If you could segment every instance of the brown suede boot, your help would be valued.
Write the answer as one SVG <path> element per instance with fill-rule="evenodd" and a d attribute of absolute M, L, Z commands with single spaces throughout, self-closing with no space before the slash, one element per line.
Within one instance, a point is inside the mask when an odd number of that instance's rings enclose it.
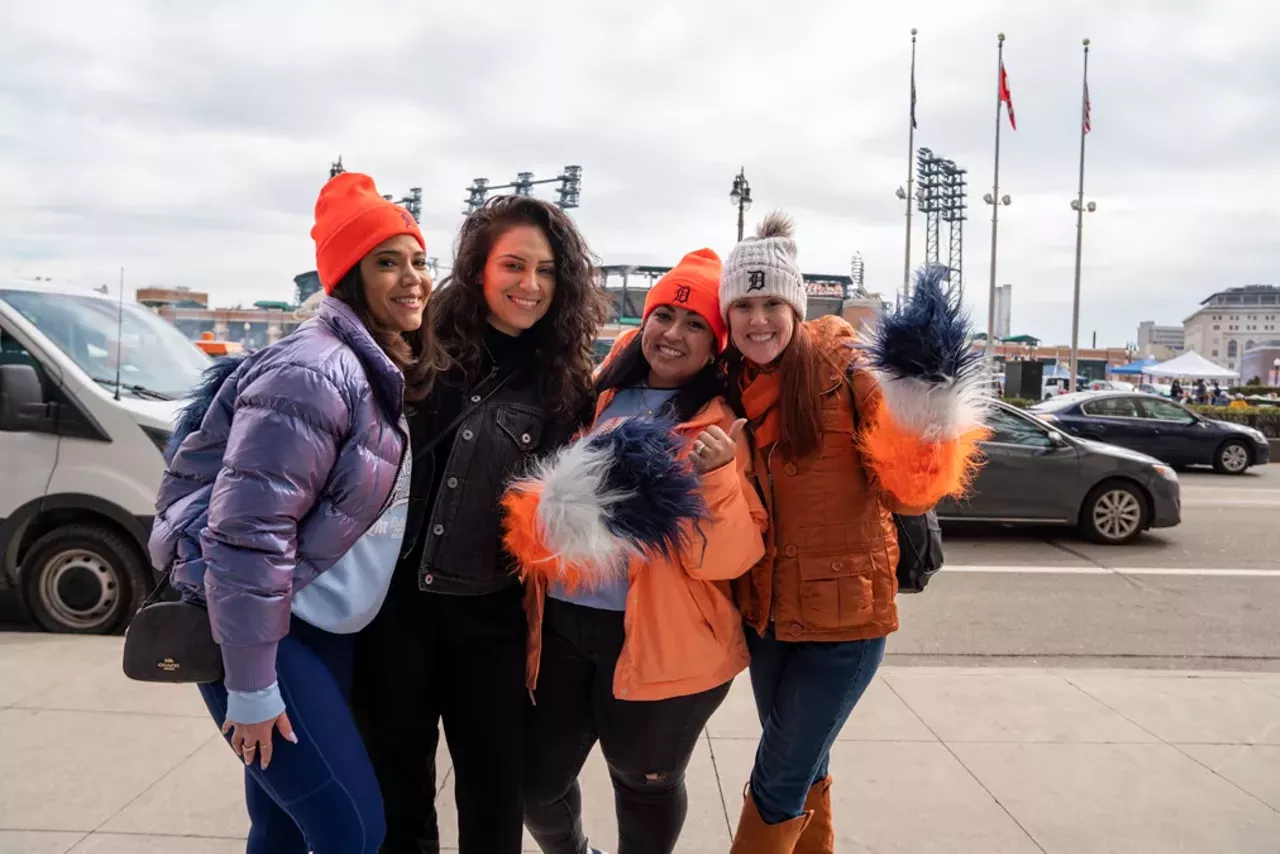
<path fill-rule="evenodd" d="M 765 824 L 755 805 L 748 786 L 744 796 L 744 803 L 731 849 L 729 854 L 794 854 L 797 843 L 812 817 L 812 813 L 807 811 L 802 816 L 774 825 Z"/>
<path fill-rule="evenodd" d="M 804 830 L 794 848 L 794 854 L 835 854 L 835 833 L 833 823 L 830 792 L 832 777 L 828 776 L 813 784 L 807 796 L 804 809 L 812 812 L 812 819 Z"/>

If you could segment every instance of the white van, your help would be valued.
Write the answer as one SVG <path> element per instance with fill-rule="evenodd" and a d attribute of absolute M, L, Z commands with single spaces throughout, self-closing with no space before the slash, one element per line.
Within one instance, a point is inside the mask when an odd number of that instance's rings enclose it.
<path fill-rule="evenodd" d="M 196 385 L 210 360 L 169 323 L 141 305 L 120 302 L 95 292 L 0 281 L 0 587 L 17 587 L 31 620 L 50 632 L 111 633 L 121 629 L 154 584 L 146 547 L 164 463 L 163 454 L 181 398 Z"/>

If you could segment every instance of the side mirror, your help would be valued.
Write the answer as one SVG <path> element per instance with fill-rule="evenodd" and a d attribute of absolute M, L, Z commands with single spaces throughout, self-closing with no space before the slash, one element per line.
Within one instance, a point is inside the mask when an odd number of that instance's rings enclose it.
<path fill-rule="evenodd" d="M 1061 433 L 1052 430 L 1048 435 L 1049 441 L 1054 449 L 1058 449 L 1066 447 L 1070 444 Z"/>
<path fill-rule="evenodd" d="M 48 417 L 39 376 L 30 364 L 6 364 L 0 366 L 0 430 L 11 431 L 23 431 L 35 428 Z"/>

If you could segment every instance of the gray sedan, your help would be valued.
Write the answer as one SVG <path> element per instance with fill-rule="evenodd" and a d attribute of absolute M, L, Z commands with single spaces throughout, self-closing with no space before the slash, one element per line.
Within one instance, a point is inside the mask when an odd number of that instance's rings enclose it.
<path fill-rule="evenodd" d="M 1171 527 L 1180 523 L 1180 486 L 1174 469 L 1143 454 L 1120 447 L 1066 435 L 1029 414 L 1003 403 L 996 403 L 987 422 L 993 434 L 981 445 L 987 459 L 968 496 L 960 501 L 948 499 L 936 508 L 941 519 L 1010 524 L 1064 525 L 1077 527 L 1083 536 L 1101 543 L 1118 544 L 1129 543 L 1149 528 Z"/>

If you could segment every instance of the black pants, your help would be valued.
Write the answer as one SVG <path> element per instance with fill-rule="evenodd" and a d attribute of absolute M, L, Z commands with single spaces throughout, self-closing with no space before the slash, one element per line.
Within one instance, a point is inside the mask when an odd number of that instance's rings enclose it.
<path fill-rule="evenodd" d="M 657 701 L 625 701 L 614 699 L 612 688 L 615 665 L 624 643 L 624 615 L 548 599 L 544 622 L 541 666 L 528 739 L 524 809 L 526 825 L 545 854 L 585 854 L 588 846 L 581 819 L 582 804 L 578 776 L 597 738 L 607 763 L 615 792 L 620 854 L 673 853 L 688 811 L 685 771 L 706 722 L 727 696 L 731 682 L 702 693 Z"/>
<path fill-rule="evenodd" d="M 435 759 L 441 718 L 452 761 L 461 854 L 518 854 L 522 846 L 521 794 L 528 694 L 525 686 L 526 624 L 521 587 L 483 596 L 441 595 L 396 585 L 375 622 L 361 634 L 357 649 L 356 712 L 383 794 L 388 828 L 382 854 L 436 854 L 440 849 L 435 797 Z"/>

